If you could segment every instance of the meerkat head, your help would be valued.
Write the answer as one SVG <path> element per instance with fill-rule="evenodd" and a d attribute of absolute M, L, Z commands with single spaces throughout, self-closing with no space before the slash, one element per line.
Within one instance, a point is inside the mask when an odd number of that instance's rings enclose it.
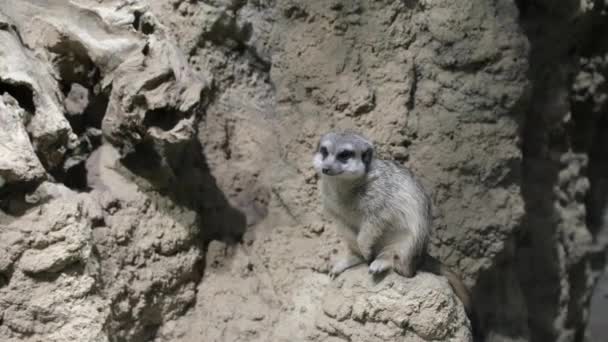
<path fill-rule="evenodd" d="M 345 179 L 354 179 L 366 175 L 370 167 L 373 155 L 373 144 L 363 137 L 355 133 L 341 133 L 331 132 L 322 136 L 317 146 L 313 159 L 313 163 L 316 171 L 323 177 L 335 177 Z"/>

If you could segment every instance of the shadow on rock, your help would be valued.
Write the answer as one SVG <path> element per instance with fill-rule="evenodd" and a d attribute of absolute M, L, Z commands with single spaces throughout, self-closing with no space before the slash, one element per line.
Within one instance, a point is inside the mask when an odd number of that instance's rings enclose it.
<path fill-rule="evenodd" d="M 199 141 L 194 140 L 186 143 L 182 148 L 156 148 L 151 144 L 141 144 L 136 147 L 134 152 L 127 155 L 122 161 L 127 168 L 139 176 L 148 180 L 161 195 L 167 197 L 175 204 L 192 210 L 198 214 L 197 220 L 200 236 L 205 246 L 212 240 L 219 240 L 229 243 L 234 243 L 240 241 L 246 229 L 246 219 L 244 214 L 231 206 L 223 193 L 219 188 L 208 166 Z"/>

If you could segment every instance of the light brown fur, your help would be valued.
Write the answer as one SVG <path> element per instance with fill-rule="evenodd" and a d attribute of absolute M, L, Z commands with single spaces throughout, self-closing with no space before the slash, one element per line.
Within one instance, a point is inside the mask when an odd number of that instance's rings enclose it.
<path fill-rule="evenodd" d="M 335 277 L 350 268 L 363 263 L 369 264 L 369 273 L 378 274 L 391 270 L 405 277 L 414 277 L 417 269 L 421 268 L 446 277 L 455 293 L 464 305 L 467 312 L 471 313 L 471 301 L 469 293 L 458 276 L 426 253 L 431 227 L 431 199 L 409 169 L 385 160 L 370 158 L 373 152 L 372 145 L 362 137 L 352 133 L 346 134 L 329 133 L 322 138 L 314 158 L 315 167 L 321 176 L 321 190 L 324 207 L 337 223 L 339 232 L 347 247 L 345 255 L 336 262 L 330 272 L 330 276 Z M 345 149 L 351 152 L 348 158 L 339 157 Z"/>

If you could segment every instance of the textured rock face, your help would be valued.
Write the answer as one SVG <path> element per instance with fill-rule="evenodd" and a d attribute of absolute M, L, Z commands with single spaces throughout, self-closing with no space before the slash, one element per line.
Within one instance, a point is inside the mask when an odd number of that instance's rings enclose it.
<path fill-rule="evenodd" d="M 321 213 L 311 155 L 319 135 L 331 129 L 356 129 L 375 141 L 379 155 L 411 167 L 433 195 L 435 228 L 429 251 L 460 274 L 472 290 L 480 328 L 488 341 L 582 341 L 592 286 L 605 261 L 604 212 L 606 201 L 606 46 L 589 32 L 605 31 L 603 7 L 562 0 L 563 10 L 543 1 L 289 1 L 84 0 L 80 1 L 0 1 L 0 128 L 6 133 L 0 136 L 0 339 L 11 341 L 294 341 L 471 341 L 471 327 L 462 307 L 443 278 L 422 272 L 410 280 L 392 275 L 373 281 L 362 266 L 348 271 L 332 282 L 326 273 L 342 246 L 333 226 Z M 562 24 L 575 19 L 582 25 Z"/>
<path fill-rule="evenodd" d="M 26 112 L 18 105 L 18 101 L 6 93 L 0 100 L 0 118 L 2 127 L 4 127 L 6 133 L 2 137 L 3 141 L 0 145 L 0 151 L 3 157 L 0 163 L 0 176 L 2 179 L 2 185 L 23 182 L 29 182 L 43 179 L 45 175 L 44 169 L 35 153 L 30 141 L 24 124 Z"/>
<path fill-rule="evenodd" d="M 457 303 L 458 299 L 451 294 L 447 283 L 432 275 L 422 273 L 415 279 L 404 280 L 393 273 L 376 285 L 360 267 L 355 275 L 339 282 L 328 290 L 323 300 L 323 309 L 324 315 L 317 319 L 317 325 L 322 331 L 334 336 L 346 336 L 352 340 L 369 341 L 403 340 L 408 341 L 425 341 L 432 340 L 455 341 L 471 341 L 471 332 L 461 327 L 468 324 L 462 306 Z"/>
<path fill-rule="evenodd" d="M 65 341 L 71 339 L 104 340 L 102 330 L 108 314 L 109 306 L 105 299 L 95 290 L 96 282 L 94 273 L 85 271 L 92 258 L 92 219 L 97 208 L 92 208 L 85 198 L 65 189 L 67 196 L 53 200 L 26 214 L 7 225 L 2 225 L 1 237 L 4 251 L 8 251 L 8 260 L 2 262 L 2 273 L 9 276 L 8 283 L 0 289 L 1 305 L 3 323 L 0 327 L 0 332 L 5 340 L 38 340 L 42 338 L 53 341 Z"/>

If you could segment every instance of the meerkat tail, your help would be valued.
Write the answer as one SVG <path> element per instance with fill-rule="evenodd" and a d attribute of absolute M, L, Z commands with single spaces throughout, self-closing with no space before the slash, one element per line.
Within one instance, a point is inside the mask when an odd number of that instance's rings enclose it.
<path fill-rule="evenodd" d="M 462 303 L 468 316 L 470 317 L 472 313 L 472 302 L 470 293 L 462 281 L 461 278 L 442 263 L 433 257 L 425 253 L 421 268 L 429 272 L 439 275 L 445 276 L 456 295 Z"/>
<path fill-rule="evenodd" d="M 484 341 L 484 337 L 479 325 L 480 324 L 472 299 L 470 292 L 464 284 L 462 280 L 459 276 L 438 260 L 427 253 L 422 254 L 422 264 L 420 268 L 436 275 L 441 275 L 446 277 L 450 286 L 463 305 L 467 316 L 471 324 L 474 341 Z"/>

